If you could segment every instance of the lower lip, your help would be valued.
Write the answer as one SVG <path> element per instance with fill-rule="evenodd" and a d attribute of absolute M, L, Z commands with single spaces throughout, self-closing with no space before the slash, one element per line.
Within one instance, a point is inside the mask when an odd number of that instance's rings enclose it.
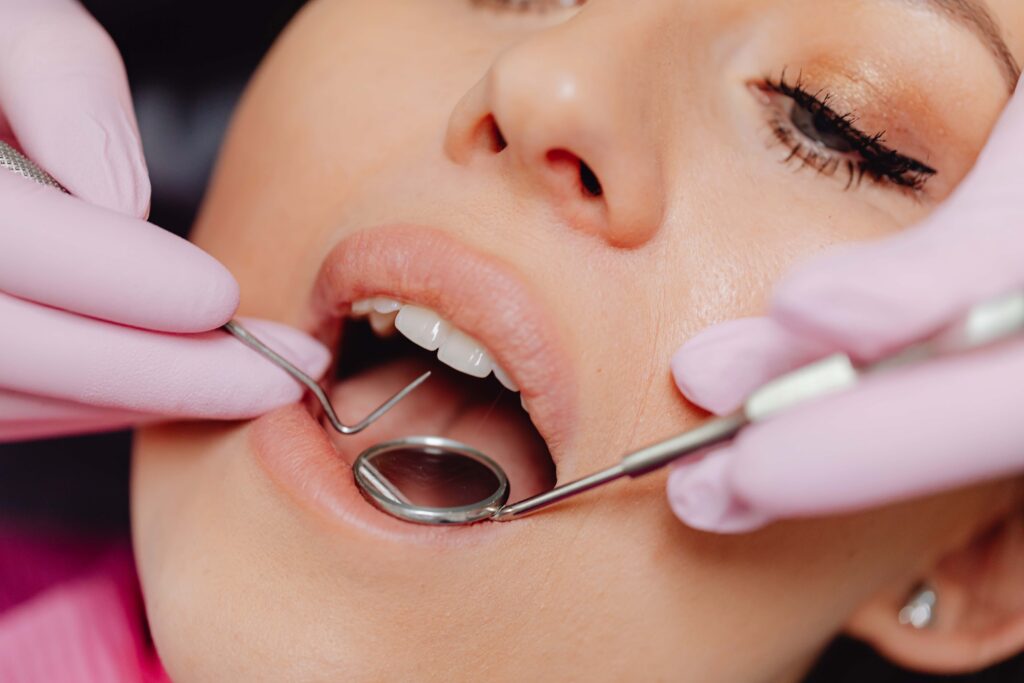
<path fill-rule="evenodd" d="M 463 545 L 490 537 L 509 525 L 487 522 L 473 525 L 440 527 L 414 524 L 397 520 L 373 507 L 363 496 L 356 485 L 349 466 L 339 454 L 323 429 L 304 407 L 296 404 L 278 409 L 259 418 L 251 424 L 250 441 L 257 461 L 272 481 L 302 507 L 321 517 L 375 537 L 407 542 L 436 543 Z"/>

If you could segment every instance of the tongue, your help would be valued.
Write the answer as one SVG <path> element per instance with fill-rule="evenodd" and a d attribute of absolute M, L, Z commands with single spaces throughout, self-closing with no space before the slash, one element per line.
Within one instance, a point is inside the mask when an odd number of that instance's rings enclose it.
<path fill-rule="evenodd" d="M 552 488 L 554 484 L 554 469 L 547 447 L 520 406 L 518 394 L 503 389 L 495 382 L 470 378 L 439 364 L 405 358 L 379 365 L 335 384 L 330 393 L 333 405 L 342 421 L 354 421 L 360 419 L 414 378 L 429 369 L 434 372 L 428 380 L 393 408 L 376 423 L 357 435 L 344 436 L 326 427 L 339 453 L 350 465 L 365 448 L 380 442 L 415 435 L 442 436 L 463 442 L 481 451 L 496 461 L 508 475 L 511 490 L 510 501 L 516 501 Z"/>

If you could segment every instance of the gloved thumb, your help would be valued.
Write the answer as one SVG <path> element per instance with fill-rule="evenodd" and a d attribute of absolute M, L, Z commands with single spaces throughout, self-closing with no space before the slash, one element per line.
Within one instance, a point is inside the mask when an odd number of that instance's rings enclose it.
<path fill-rule="evenodd" d="M 687 342 L 674 355 L 671 362 L 672 373 L 677 386 L 686 398 L 702 408 L 718 415 L 727 414 L 739 408 L 750 394 L 767 381 L 827 354 L 826 348 L 815 340 L 796 334 L 769 317 L 753 317 L 728 321 L 709 328 Z"/>

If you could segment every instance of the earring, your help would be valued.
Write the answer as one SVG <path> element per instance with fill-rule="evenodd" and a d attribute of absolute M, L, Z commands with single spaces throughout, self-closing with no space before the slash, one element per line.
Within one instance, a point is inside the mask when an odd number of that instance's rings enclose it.
<path fill-rule="evenodd" d="M 913 594 L 898 614 L 899 624 L 908 625 L 916 629 L 923 629 L 931 626 L 934 620 L 937 601 L 937 591 L 928 584 L 922 584 Z"/>

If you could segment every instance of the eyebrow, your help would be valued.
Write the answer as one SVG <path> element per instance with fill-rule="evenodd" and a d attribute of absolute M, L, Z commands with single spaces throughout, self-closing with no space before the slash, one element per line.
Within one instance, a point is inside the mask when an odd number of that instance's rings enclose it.
<path fill-rule="evenodd" d="M 1012 94 L 1021 76 L 1021 69 L 1002 36 L 999 25 L 981 0 L 903 0 L 911 4 L 918 5 L 923 4 L 939 14 L 964 26 L 983 42 L 998 63 Z"/>

